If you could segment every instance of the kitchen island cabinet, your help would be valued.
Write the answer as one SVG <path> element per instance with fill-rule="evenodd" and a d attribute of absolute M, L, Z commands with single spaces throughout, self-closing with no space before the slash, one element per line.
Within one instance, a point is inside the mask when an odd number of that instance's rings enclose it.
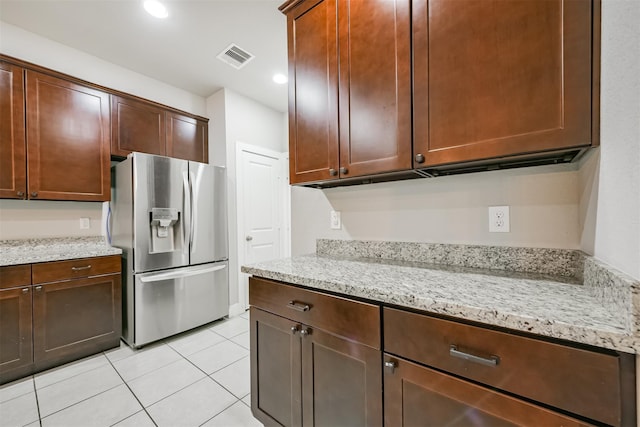
<path fill-rule="evenodd" d="M 370 426 L 382 425 L 382 395 L 379 323 L 379 307 L 287 286 L 255 278 L 250 278 L 250 297 L 252 306 L 250 314 L 252 388 L 252 406 L 255 416 L 266 425 L 296 426 L 301 425 L 335 426 L 339 425 Z"/>
<path fill-rule="evenodd" d="M 121 256 L 109 256 L 32 264 L 0 267 L 0 349 L 0 383 L 8 381 L 114 347 L 119 346 L 121 333 Z"/>
<path fill-rule="evenodd" d="M 411 169 L 411 135 L 410 0 L 354 2 L 330 0 L 293 0 L 281 5 L 280 10 L 287 15 L 289 56 L 290 94 L 289 102 L 290 176 L 291 184 L 342 179 L 367 175 Z M 375 28 L 385 28 L 387 31 L 371 31 Z"/>

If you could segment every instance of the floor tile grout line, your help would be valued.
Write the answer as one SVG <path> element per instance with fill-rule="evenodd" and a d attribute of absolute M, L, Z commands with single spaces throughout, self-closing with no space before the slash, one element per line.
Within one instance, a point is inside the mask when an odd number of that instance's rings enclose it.
<path fill-rule="evenodd" d="M 153 423 L 156 427 L 158 427 L 158 425 L 148 412 L 146 407 L 141 402 L 138 397 L 133 391 L 127 382 L 118 371 L 111 361 L 109 359 L 109 362 L 118 375 L 120 377 L 124 384 L 142 408 L 142 409 Z M 124 420 L 125 419 L 118 421 L 118 423 Z M 135 415 L 135 412 L 134 414 L 131 415 Z M 116 422 L 114 425 L 117 424 Z M 137 413 L 140 411 L 136 412 Z"/>
<path fill-rule="evenodd" d="M 95 355 L 91 355 L 84 358 L 80 359 L 46 370 L 38 372 L 33 375 L 34 387 L 41 390 L 47 388 L 78 376 L 101 368 L 106 365 L 95 367 L 60 380 L 51 383 L 45 386 L 38 388 L 36 382 L 36 377 L 43 375 L 47 373 L 66 369 L 70 367 L 77 362 L 83 362 L 92 358 L 96 358 Z M 99 354 L 103 356 L 108 360 L 101 351 Z"/>
<path fill-rule="evenodd" d="M 238 403 L 239 400 L 236 400 L 236 401 L 229 405 L 219 412 L 217 413 L 212 417 L 206 420 L 197 427 L 202 427 L 202 426 L 228 409 L 232 406 Z"/>
<path fill-rule="evenodd" d="M 118 384 L 114 386 L 104 390 L 100 392 L 87 397 L 55 411 L 45 416 L 40 418 L 41 420 L 45 418 L 49 417 L 53 415 L 69 408 L 86 401 L 90 399 L 112 390 L 118 387 L 123 384 Z M 39 411 L 39 415 L 41 415 L 40 413 Z"/>
<path fill-rule="evenodd" d="M 42 420 L 40 412 L 39 404 L 38 395 L 35 383 L 35 379 L 34 374 L 30 376 L 32 382 L 32 386 L 33 386 L 36 403 L 36 405 L 38 420 L 40 427 L 42 427 Z"/>

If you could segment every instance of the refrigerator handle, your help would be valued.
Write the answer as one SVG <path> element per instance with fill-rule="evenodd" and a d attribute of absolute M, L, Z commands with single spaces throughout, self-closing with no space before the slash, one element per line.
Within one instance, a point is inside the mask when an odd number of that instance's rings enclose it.
<path fill-rule="evenodd" d="M 191 212 L 190 229 L 189 242 L 192 252 L 195 251 L 195 245 L 194 236 L 196 224 L 195 217 L 195 204 L 198 202 L 195 200 L 193 187 L 195 182 L 195 175 L 191 172 L 189 172 L 189 189 L 190 187 Z"/>
<path fill-rule="evenodd" d="M 189 230 L 187 230 L 187 224 L 186 220 L 187 216 L 187 209 L 191 211 L 192 205 L 191 196 L 191 190 L 188 173 L 187 171 L 183 171 L 183 190 L 184 194 L 183 201 L 183 217 L 182 222 L 183 242 L 183 253 L 189 253 L 190 247 L 190 243 L 191 236 L 190 231 L 192 215 L 190 211 L 188 214 L 189 220 Z"/>
<path fill-rule="evenodd" d="M 204 274 L 221 270 L 226 268 L 228 266 L 226 264 L 207 268 L 188 271 L 176 271 L 170 272 L 144 276 L 140 277 L 140 281 L 146 283 L 167 280 L 183 278 L 198 275 Z"/>

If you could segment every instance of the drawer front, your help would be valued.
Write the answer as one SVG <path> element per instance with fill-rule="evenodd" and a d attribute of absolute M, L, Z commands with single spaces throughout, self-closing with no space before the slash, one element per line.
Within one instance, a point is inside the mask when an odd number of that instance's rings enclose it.
<path fill-rule="evenodd" d="M 120 255 L 102 257 L 86 258 L 63 261 L 33 264 L 33 284 L 53 282 L 72 279 L 120 272 L 121 266 Z"/>
<path fill-rule="evenodd" d="M 8 266 L 0 267 L 0 289 L 4 289 L 23 286 L 27 286 L 31 285 L 31 264 L 26 264 L 24 265 Z"/>
<path fill-rule="evenodd" d="M 262 279 L 252 277 L 250 280 L 249 301 L 251 305 L 264 310 L 310 326 L 318 328 L 353 341 L 359 342 L 379 350 L 381 344 L 380 331 L 380 306 L 359 302 Z"/>
<path fill-rule="evenodd" d="M 391 353 L 510 392 L 612 425 L 622 425 L 622 402 L 621 357 L 589 351 L 422 315 L 389 308 L 383 309 L 384 351 Z M 625 376 L 633 377 L 633 372 L 627 372 Z"/>

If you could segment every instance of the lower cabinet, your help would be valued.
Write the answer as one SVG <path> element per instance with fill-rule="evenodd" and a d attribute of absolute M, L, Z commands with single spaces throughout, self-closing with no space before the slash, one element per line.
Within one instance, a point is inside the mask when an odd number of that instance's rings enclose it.
<path fill-rule="evenodd" d="M 20 377 L 114 347 L 119 345 L 121 333 L 121 295 L 120 256 L 108 256 L 38 264 L 4 267 L 0 268 L 0 384 Z"/>
<path fill-rule="evenodd" d="M 490 426 L 494 427 L 519 426 L 583 426 L 592 425 L 520 400 L 408 361 L 385 354 L 384 393 L 385 426 L 448 426 L 452 427 L 473 426 Z"/>

